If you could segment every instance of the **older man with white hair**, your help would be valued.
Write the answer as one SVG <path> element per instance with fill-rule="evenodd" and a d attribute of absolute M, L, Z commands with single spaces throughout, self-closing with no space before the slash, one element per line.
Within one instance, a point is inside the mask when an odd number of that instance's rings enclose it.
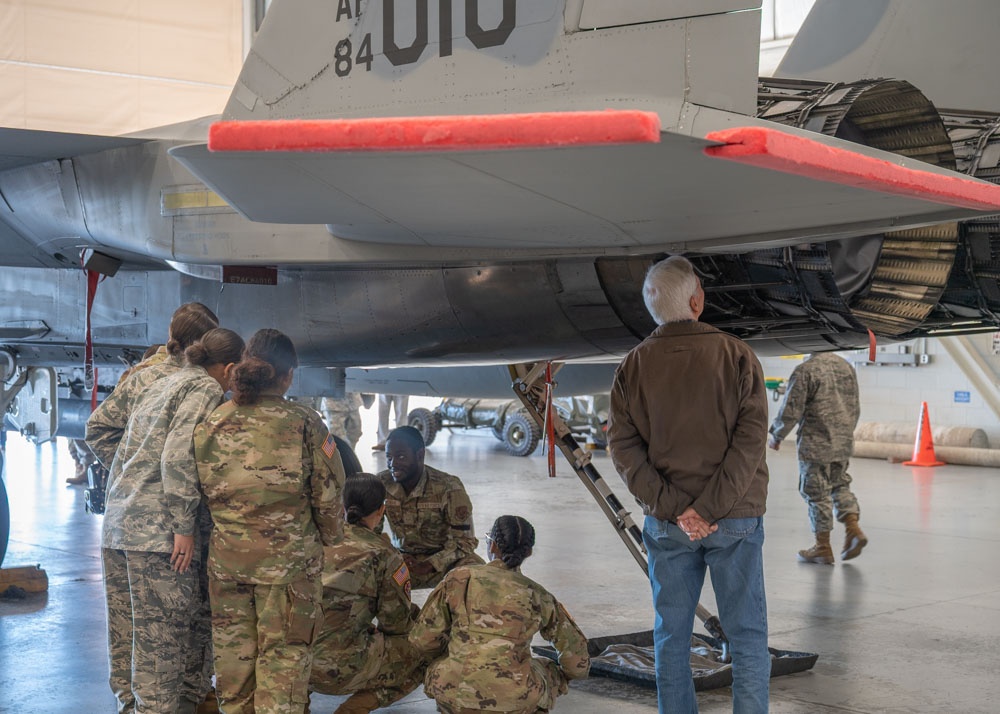
<path fill-rule="evenodd" d="M 690 642 L 697 603 L 709 567 L 720 618 L 733 652 L 733 712 L 752 714 L 768 711 L 769 653 L 767 649 L 767 620 L 762 561 L 763 525 L 768 478 L 765 456 L 768 414 L 762 367 L 751 349 L 740 340 L 698 320 L 704 308 L 705 295 L 691 262 L 676 255 L 650 267 L 643 286 L 645 304 L 659 326 L 623 360 L 616 373 L 612 392 L 608 433 L 611 456 L 617 470 L 646 514 L 643 535 L 656 614 L 654 634 L 659 713 L 684 714 L 698 711 L 690 669 Z"/>

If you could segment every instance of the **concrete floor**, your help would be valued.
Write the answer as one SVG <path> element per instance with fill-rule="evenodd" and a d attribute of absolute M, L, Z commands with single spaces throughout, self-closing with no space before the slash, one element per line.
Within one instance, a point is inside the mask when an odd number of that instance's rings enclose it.
<path fill-rule="evenodd" d="M 766 521 L 766 574 L 772 647 L 820 653 L 813 671 L 772 680 L 771 709 L 775 713 L 912 712 L 995 712 L 1000 710 L 1000 570 L 997 566 L 1000 543 L 1000 480 L 995 470 L 966 467 L 917 469 L 860 459 L 851 468 L 871 545 L 857 561 L 832 567 L 798 564 L 794 552 L 811 541 L 804 507 L 797 492 L 797 467 L 793 452 L 769 453 L 772 481 Z M 63 484 L 73 468 L 64 443 L 34 447 L 13 436 L 8 443 L 7 482 L 12 508 L 12 535 L 6 566 L 40 563 L 51 579 L 49 594 L 18 602 L 0 601 L 0 713 L 88 714 L 115 710 L 108 687 L 99 547 L 100 518 L 84 513 L 82 488 Z M 506 512 L 523 515 L 537 527 L 537 547 L 523 570 L 546 586 L 564 603 L 588 636 L 599 636 L 648 629 L 653 621 L 647 581 L 573 473 L 560 461 L 558 478 L 546 478 L 544 457 L 510 458 L 488 431 L 443 434 L 429 449 L 428 463 L 462 477 L 474 503 L 477 532 L 484 533 L 495 517 Z M 596 678 L 574 683 L 557 712 L 629 714 L 656 711 L 654 692 L 639 687 Z M 701 712 L 731 712 L 728 689 L 698 694 Z M 434 712 L 434 706 L 420 690 L 390 709 L 397 714 Z M 624 500 L 627 496 L 605 455 L 597 454 L 594 463 Z M 358 447 L 361 460 L 371 471 L 382 467 L 383 458 L 368 451 L 373 439 L 366 434 Z M 330 713 L 343 698 L 315 696 L 313 712 Z M 710 585 L 701 602 L 715 611 Z"/>

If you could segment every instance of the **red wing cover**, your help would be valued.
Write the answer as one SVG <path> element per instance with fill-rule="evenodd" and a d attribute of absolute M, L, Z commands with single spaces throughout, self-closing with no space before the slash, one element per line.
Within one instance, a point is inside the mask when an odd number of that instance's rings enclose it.
<path fill-rule="evenodd" d="M 721 142 L 722 146 L 709 146 L 704 150 L 707 155 L 813 179 L 977 210 L 1000 210 L 1000 186 L 956 175 L 941 175 L 905 167 L 886 160 L 874 158 L 778 130 L 761 127 L 739 127 L 707 134 L 706 140 Z"/>
<path fill-rule="evenodd" d="M 214 123 L 210 129 L 208 147 L 210 151 L 381 151 L 472 150 L 638 143 L 654 143 L 660 140 L 660 117 L 650 111 L 602 111 L 490 115 L 348 119 L 336 120 L 226 121 Z"/>

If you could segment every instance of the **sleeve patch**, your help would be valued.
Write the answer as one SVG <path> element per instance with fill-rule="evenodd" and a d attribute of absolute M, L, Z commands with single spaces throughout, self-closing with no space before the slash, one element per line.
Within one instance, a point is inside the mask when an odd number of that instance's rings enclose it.
<path fill-rule="evenodd" d="M 460 521 L 465 521 L 469 519 L 470 513 L 470 509 L 466 506 L 458 506 L 455 510 L 455 515 L 456 519 Z"/>
<path fill-rule="evenodd" d="M 400 586 L 408 589 L 410 577 L 407 566 L 404 562 L 393 574 L 392 579 Z"/>
<path fill-rule="evenodd" d="M 333 457 L 337 450 L 336 442 L 331 431 L 328 435 L 321 448 L 323 453 L 329 458 L 333 458 Z"/>

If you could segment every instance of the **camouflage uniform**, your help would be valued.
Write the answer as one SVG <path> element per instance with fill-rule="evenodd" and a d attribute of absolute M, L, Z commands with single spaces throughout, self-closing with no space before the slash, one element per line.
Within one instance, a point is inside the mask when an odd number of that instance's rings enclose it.
<path fill-rule="evenodd" d="M 141 378 L 129 379 L 138 365 L 122 375 L 115 389 L 96 409 L 89 418 L 86 427 L 86 443 L 97 458 L 106 468 L 110 468 L 121 439 L 125 432 L 131 410 L 150 384 L 179 370 L 182 365 L 181 358 L 165 356 L 151 369 L 144 369 Z M 128 595 L 128 579 L 124 575 L 124 553 L 118 553 L 110 573 L 111 582 L 116 592 L 124 592 L 126 597 L 108 598 L 106 602 L 109 642 L 110 686 L 117 699 L 119 712 L 134 712 L 135 703 L 132 691 L 132 654 L 133 626 Z M 106 592 L 109 587 L 108 552 L 102 551 Z M 139 365 L 145 365 L 150 360 L 145 360 Z"/>
<path fill-rule="evenodd" d="M 386 515 L 393 534 L 393 544 L 412 562 L 427 563 L 433 571 L 425 576 L 410 572 L 412 586 L 416 588 L 434 587 L 450 569 L 464 565 L 482 564 L 483 560 L 474 552 L 478 542 L 473 533 L 472 505 L 461 481 L 456 477 L 425 465 L 424 471 L 413 490 L 408 494 L 401 484 L 395 482 L 388 470 L 380 472 L 379 476 L 387 488 Z"/>
<path fill-rule="evenodd" d="M 807 502 L 813 533 L 832 531 L 834 510 L 838 521 L 843 521 L 848 514 L 859 514 L 858 502 L 850 489 L 851 477 L 846 470 L 853 447 L 853 436 L 860 414 L 858 383 L 853 369 L 842 357 L 829 353 L 814 354 L 794 370 L 789 380 L 784 400 L 769 429 L 770 434 L 779 442 L 798 424 L 798 456 L 800 464 L 800 493 Z"/>
<path fill-rule="evenodd" d="M 310 689 L 326 694 L 348 694 L 373 689 L 381 707 L 385 707 L 414 690 L 422 682 L 424 671 L 422 660 L 409 643 L 407 636 L 416 618 L 417 610 L 410 600 L 410 582 L 407 568 L 401 556 L 385 538 L 362 526 L 346 525 L 343 539 L 324 550 L 323 597 L 324 623 L 315 643 Z M 377 617 L 377 627 L 372 624 Z"/>
<path fill-rule="evenodd" d="M 214 523 L 211 542 L 209 567 L 218 696 L 226 714 L 262 712 L 302 712 L 307 702 L 313 640 L 321 621 L 322 544 L 330 545 L 342 534 L 341 496 L 345 473 L 331 435 L 313 409 L 264 394 L 256 405 L 239 406 L 230 401 L 220 406 L 195 432 L 195 448 L 200 479 Z"/>
<path fill-rule="evenodd" d="M 133 365 L 124 371 L 119 379 L 118 384 L 122 383 L 129 377 L 137 372 L 164 362 L 168 359 L 170 355 L 165 345 L 160 345 L 152 355 Z"/>
<path fill-rule="evenodd" d="M 428 666 L 424 692 L 437 701 L 442 710 L 459 712 L 464 710 L 526 713 L 545 712 L 553 707 L 557 696 L 566 693 L 568 680 L 588 676 L 589 660 L 586 638 L 560 603 L 540 585 L 496 559 L 487 565 L 461 568 L 451 571 L 430 595 L 410 636 L 410 640 L 418 650 L 435 660 Z M 530 644 L 537 631 L 559 651 L 559 663 L 531 656 Z"/>
<path fill-rule="evenodd" d="M 354 450 L 362 434 L 362 428 L 359 410 L 363 404 L 360 395 L 355 393 L 346 393 L 343 398 L 324 397 L 320 399 L 319 410 L 331 430 L 337 435 L 347 440 Z"/>
<path fill-rule="evenodd" d="M 175 712 L 180 707 L 191 711 L 203 699 L 210 683 L 205 677 L 205 646 L 195 636 L 208 630 L 203 618 L 207 616 L 199 575 L 200 537 L 197 519 L 201 499 L 193 453 L 193 428 L 223 400 L 223 390 L 202 367 L 189 367 L 152 381 L 139 398 L 119 404 L 113 397 L 128 398 L 135 382 L 144 381 L 171 364 L 171 359 L 135 374 L 105 400 L 105 411 L 96 410 L 92 418 L 99 456 L 108 443 L 115 416 L 128 409 L 127 427 L 111 464 L 102 539 L 109 628 L 109 650 L 112 656 L 112 676 L 122 678 L 129 661 L 132 680 L 112 687 L 130 686 L 131 693 L 115 688 L 120 705 L 131 711 L 131 695 L 138 710 L 154 712 Z M 192 567 L 185 573 L 174 572 L 169 562 L 176 534 L 195 537 Z"/>

